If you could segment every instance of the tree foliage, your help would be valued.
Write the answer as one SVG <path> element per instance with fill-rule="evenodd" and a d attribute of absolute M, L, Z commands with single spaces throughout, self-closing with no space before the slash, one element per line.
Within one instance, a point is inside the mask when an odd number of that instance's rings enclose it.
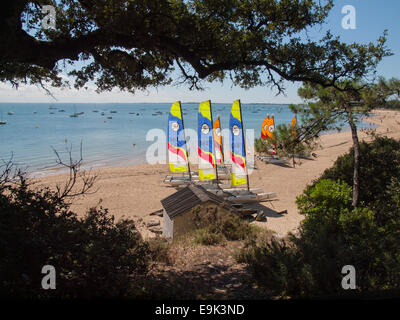
<path fill-rule="evenodd" d="M 305 127 L 301 125 L 297 124 L 295 126 L 291 127 L 285 124 L 279 124 L 274 131 L 274 135 L 267 140 L 264 140 L 260 138 L 255 139 L 255 145 L 254 145 L 256 152 L 269 154 L 276 146 L 276 153 L 278 157 L 288 157 L 292 159 L 293 166 L 295 166 L 296 161 L 295 158 L 301 159 L 299 158 L 309 157 L 316 148 L 318 144 L 317 141 L 320 131 L 316 129 L 310 130 L 310 127 Z M 300 161 L 296 162 L 300 163 Z"/>
<path fill-rule="evenodd" d="M 185 1 L 181 0 L 76 0 L 41 0 L 35 1 L 17 0 L 5 3 L 2 9 L 0 35 L 2 46 L 0 50 L 0 79 L 14 84 L 25 83 L 60 86 L 66 84 L 60 73 L 66 73 L 75 79 L 74 86 L 79 89 L 94 81 L 99 91 L 110 90 L 115 87 L 133 92 L 138 89 L 168 84 L 172 81 L 176 70 L 181 82 L 188 82 L 191 88 L 202 88 L 202 80 L 211 81 L 231 78 L 235 84 L 247 88 L 259 85 L 273 85 L 283 91 L 282 80 L 315 82 L 325 86 L 334 85 L 343 78 L 356 79 L 367 77 L 374 73 L 376 64 L 385 56 L 391 53 L 385 48 L 386 33 L 374 44 L 346 44 L 328 32 L 315 42 L 307 37 L 307 29 L 323 24 L 333 5 L 333 1 L 287 0 L 259 0 L 255 1 L 229 0 L 214 1 L 202 0 Z M 44 15 L 41 10 L 48 3 L 56 8 L 56 29 L 45 29 L 40 26 Z"/>

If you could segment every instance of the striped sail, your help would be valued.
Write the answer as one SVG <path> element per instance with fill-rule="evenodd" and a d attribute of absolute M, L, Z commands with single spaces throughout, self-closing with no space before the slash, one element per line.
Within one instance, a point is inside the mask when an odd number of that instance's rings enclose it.
<path fill-rule="evenodd" d="M 199 180 L 212 180 L 216 179 L 215 170 L 215 159 L 213 151 L 213 140 L 211 107 L 211 103 L 209 100 L 200 103 L 198 113 L 198 144 L 199 166 Z"/>
<path fill-rule="evenodd" d="M 214 145 L 215 151 L 215 155 L 217 164 L 224 164 L 224 157 L 222 144 L 221 125 L 220 121 L 220 117 L 218 115 L 218 118 L 214 121 L 213 130 Z"/>
<path fill-rule="evenodd" d="M 232 164 L 231 182 L 233 186 L 243 185 L 247 183 L 246 156 L 245 151 L 245 147 L 243 137 L 243 128 L 241 116 L 241 111 L 240 100 L 235 100 L 232 106 L 229 125 L 230 135 L 231 156 Z"/>
<path fill-rule="evenodd" d="M 172 172 L 188 172 L 188 162 L 186 146 L 186 140 L 185 142 L 182 114 L 180 101 L 173 103 L 170 110 L 168 121 L 168 155 L 170 170 Z"/>

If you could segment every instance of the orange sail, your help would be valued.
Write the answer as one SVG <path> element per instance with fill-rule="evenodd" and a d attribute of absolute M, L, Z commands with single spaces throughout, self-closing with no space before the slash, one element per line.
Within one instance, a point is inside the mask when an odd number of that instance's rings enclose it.
<path fill-rule="evenodd" d="M 218 164 L 224 164 L 224 158 L 222 140 L 221 131 L 221 127 L 220 118 L 218 115 L 218 118 L 214 121 L 213 128 L 213 134 L 215 150 L 216 160 Z"/>
<path fill-rule="evenodd" d="M 263 121 L 261 131 L 261 138 L 265 140 L 272 139 L 274 138 L 274 131 L 275 129 L 274 118 L 273 114 L 272 116 L 267 115 L 267 116 Z M 276 152 L 276 146 L 277 145 L 273 144 L 274 150 L 273 149 L 275 155 Z"/>
<path fill-rule="evenodd" d="M 296 132 L 294 128 L 296 125 L 297 127 L 297 116 L 295 115 L 292 120 L 291 123 L 290 128 L 292 128 L 292 131 L 291 132 L 293 136 L 296 136 Z"/>

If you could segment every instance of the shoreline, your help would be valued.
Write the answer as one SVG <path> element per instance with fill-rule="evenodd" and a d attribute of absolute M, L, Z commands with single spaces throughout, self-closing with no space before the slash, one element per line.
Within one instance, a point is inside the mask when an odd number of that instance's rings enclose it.
<path fill-rule="evenodd" d="M 145 165 L 147 164 L 142 157 L 134 158 L 129 158 L 127 155 L 126 158 L 121 159 L 112 161 L 114 160 L 109 161 L 105 159 L 89 160 L 87 165 L 84 160 L 81 169 L 85 171 L 90 170 L 108 169 L 115 168 L 122 168 L 133 167 L 139 165 Z M 59 167 L 55 164 L 54 166 L 48 166 L 48 168 L 39 169 L 35 169 L 29 172 L 28 170 L 28 176 L 33 179 L 39 179 L 48 177 L 56 175 L 62 175 L 68 173 L 68 169 L 63 167 Z M 324 136 L 339 133 L 335 130 L 323 133 L 321 136 Z M 378 125 L 372 121 L 368 121 L 366 117 L 361 118 L 361 122 Z M 339 132 L 350 132 L 350 128 L 346 126 L 346 128 Z M 370 118 L 376 117 L 371 113 Z M 160 164 L 161 165 L 167 165 L 167 162 Z M 192 164 L 195 166 L 197 164 Z"/>
<path fill-rule="evenodd" d="M 174 193 L 176 189 L 163 184 L 161 179 L 169 173 L 166 164 L 139 164 L 127 166 L 116 166 L 108 168 L 93 168 L 92 173 L 98 176 L 94 189 L 98 189 L 97 193 L 76 198 L 70 209 L 79 215 L 83 215 L 91 207 L 98 205 L 109 209 L 110 214 L 114 215 L 116 219 L 127 218 L 133 219 L 144 238 L 154 236 L 151 232 L 148 232 L 145 225 L 147 221 L 158 217 L 149 215 L 149 213 L 162 209 L 160 200 Z M 270 229 L 281 235 L 295 231 L 304 217 L 299 214 L 295 203 L 296 196 L 302 193 L 305 187 L 321 175 L 325 169 L 331 167 L 335 160 L 341 155 L 347 153 L 352 144 L 350 131 L 345 131 L 323 134 L 320 139 L 320 147 L 315 151 L 319 157 L 311 160 L 302 160 L 302 164 L 295 168 L 289 167 L 283 167 L 271 164 L 265 164 L 256 159 L 255 164 L 256 168 L 250 177 L 250 186 L 256 188 L 263 188 L 265 192 L 276 192 L 279 200 L 261 203 L 267 216 L 267 222 L 251 222 L 257 225 Z M 391 137 L 400 139 L 400 111 L 375 109 L 372 116 L 362 120 L 377 125 L 376 132 Z M 67 174 L 54 174 L 54 175 L 33 179 L 38 187 L 48 186 L 52 188 L 66 180 Z M 364 130 L 359 130 L 359 140 L 371 140 Z M 281 215 L 277 213 L 287 209 L 287 214 Z"/>

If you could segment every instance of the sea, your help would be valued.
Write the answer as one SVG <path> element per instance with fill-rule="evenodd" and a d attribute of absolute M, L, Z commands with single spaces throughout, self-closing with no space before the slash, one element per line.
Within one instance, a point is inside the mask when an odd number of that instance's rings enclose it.
<path fill-rule="evenodd" d="M 0 121 L 6 121 L 6 125 L 0 125 L 0 166 L 11 159 L 15 166 L 35 176 L 41 176 L 53 174 L 61 168 L 57 161 L 56 150 L 64 162 L 69 162 L 69 149 L 74 160 L 79 160 L 82 155 L 82 163 L 84 167 L 96 168 L 131 165 L 146 163 L 146 152 L 153 141 L 147 141 L 146 137 L 151 129 L 167 130 L 168 113 L 172 103 L 28 103 L 0 103 Z M 283 123 L 289 124 L 294 116 L 288 105 L 278 104 L 244 104 L 242 106 L 242 114 L 245 129 L 254 129 L 255 138 L 260 136 L 262 122 L 267 114 L 275 114 L 275 125 Z M 182 108 L 185 128 L 197 129 L 197 118 L 198 102 L 182 103 Z M 231 103 L 213 103 L 213 118 L 220 116 L 222 128 L 228 127 Z M 359 128 L 375 128 L 372 124 L 361 122 Z M 74 113 L 79 115 L 71 117 Z"/>

